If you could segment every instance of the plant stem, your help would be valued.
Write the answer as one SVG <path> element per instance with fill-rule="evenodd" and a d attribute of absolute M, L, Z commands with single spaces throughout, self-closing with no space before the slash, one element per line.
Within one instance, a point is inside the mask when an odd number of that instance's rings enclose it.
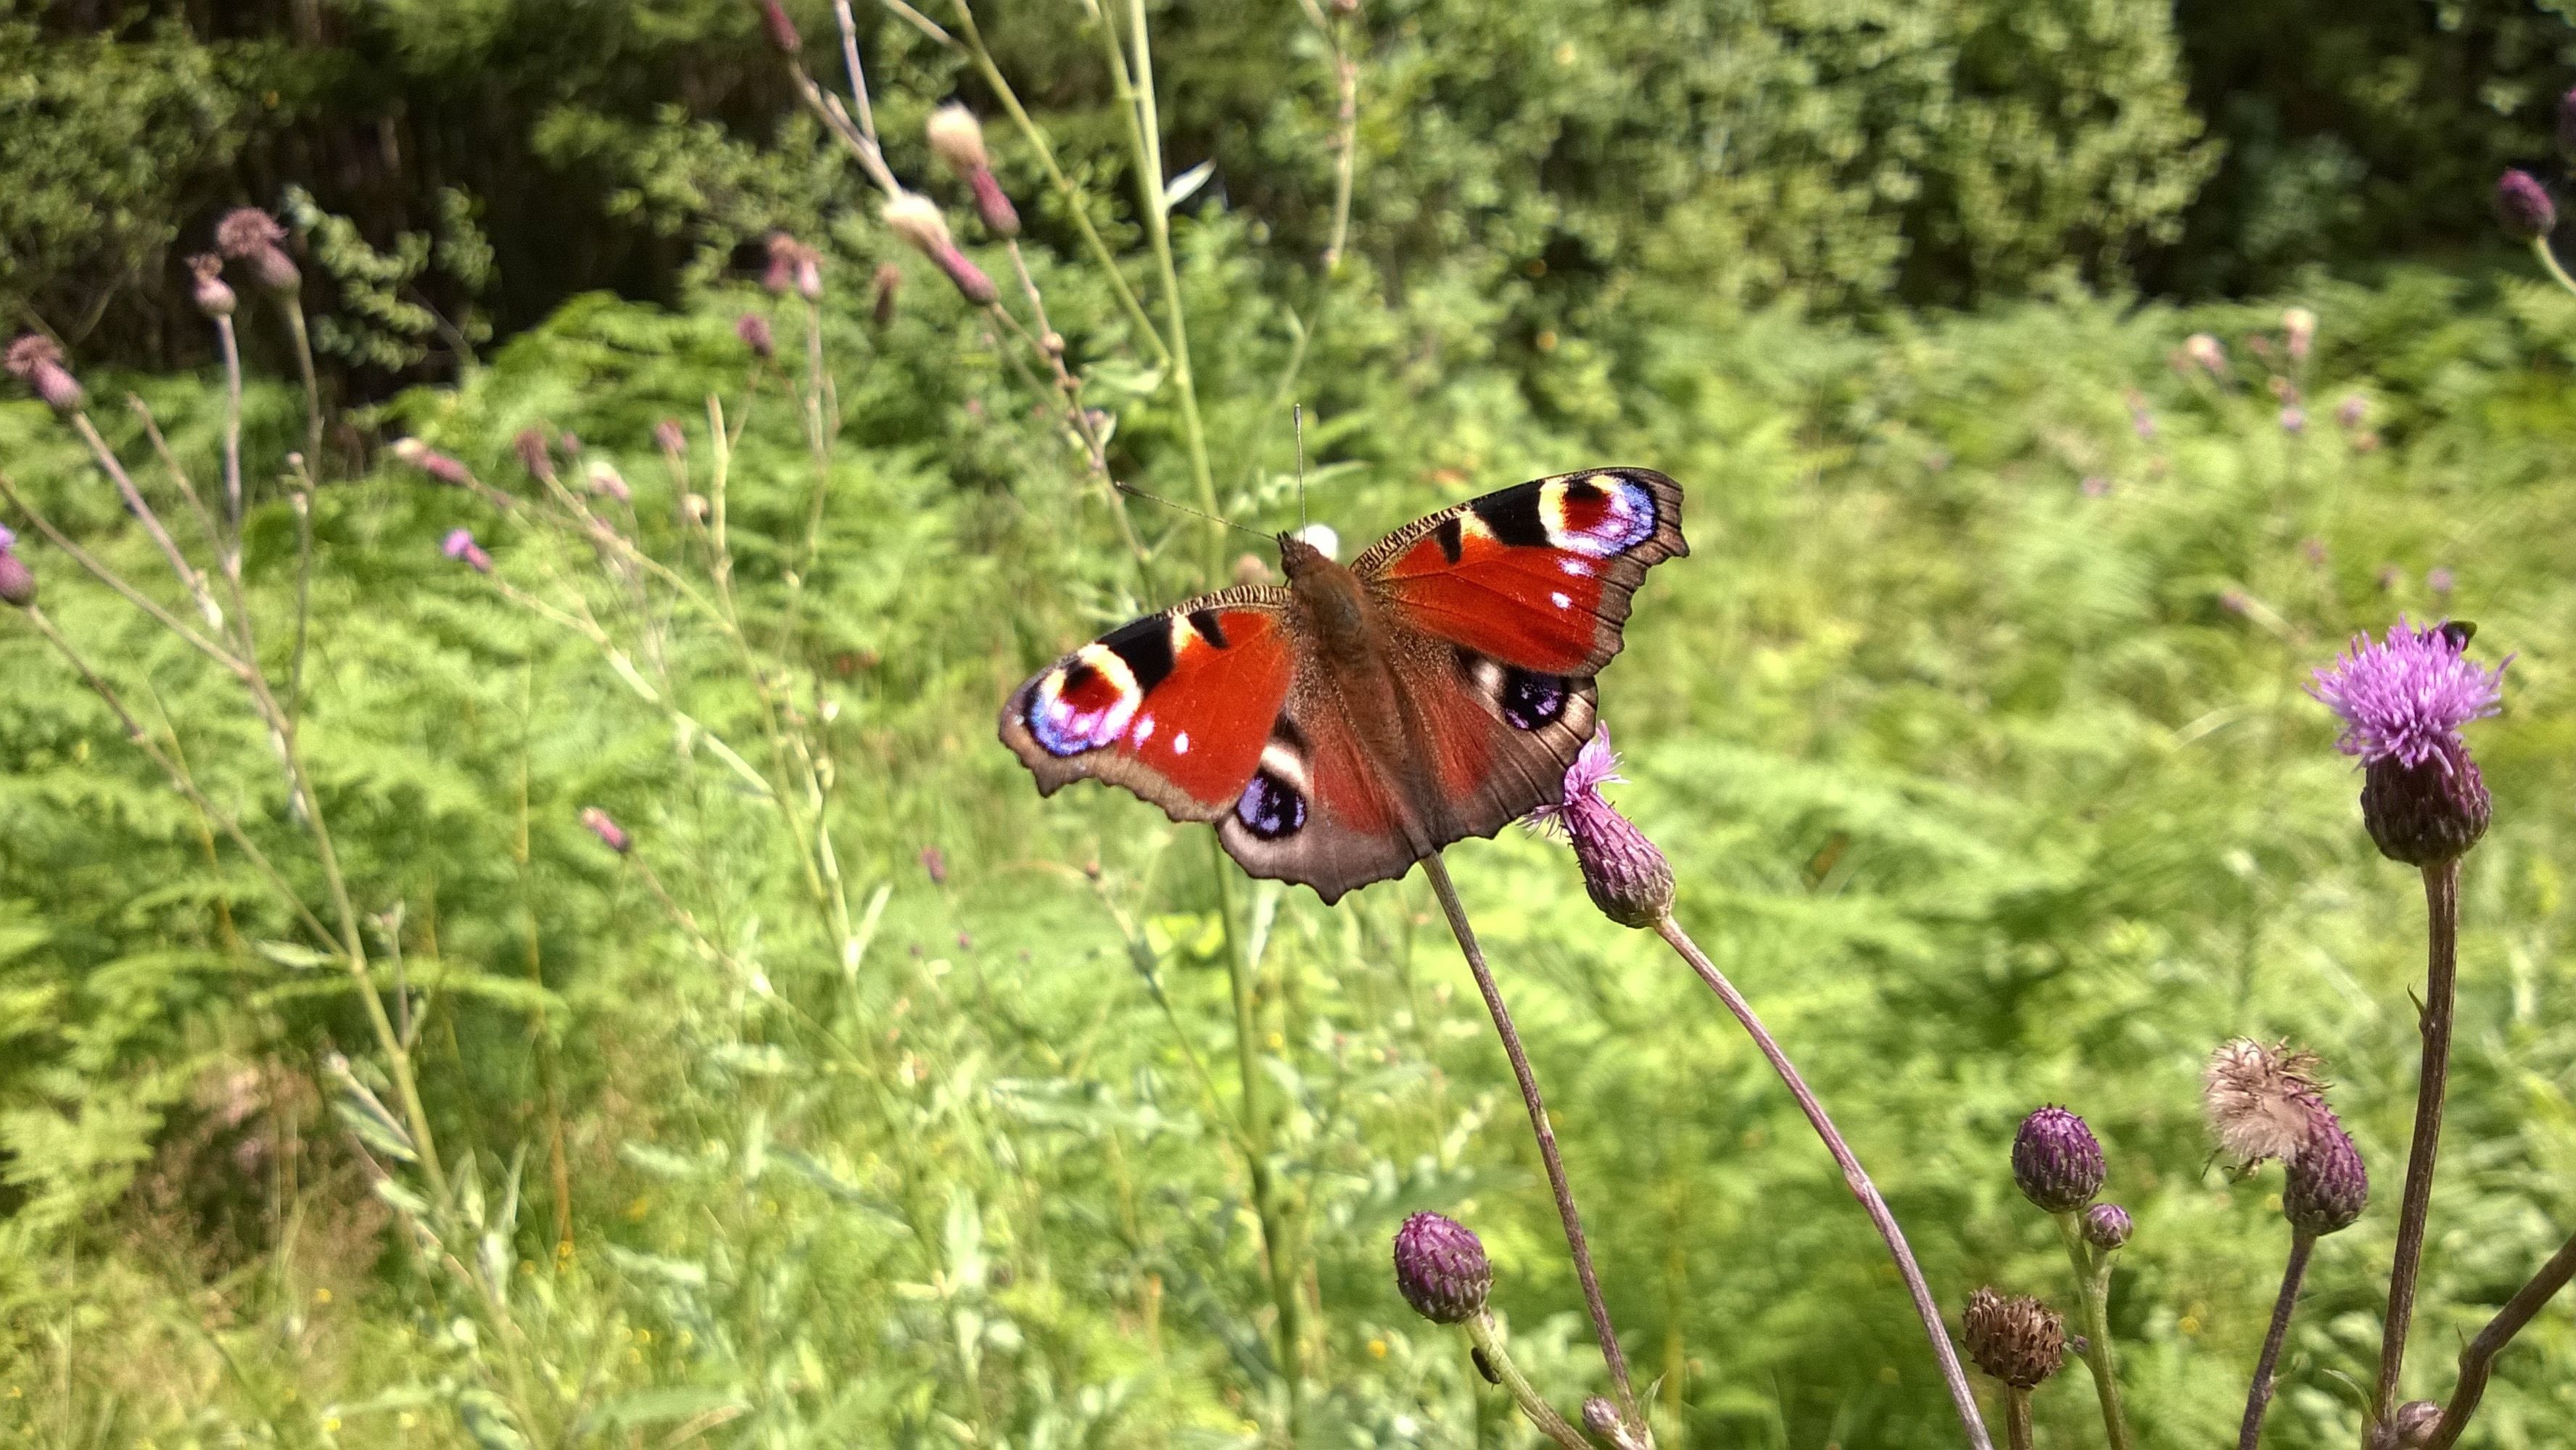
<path fill-rule="evenodd" d="M 2131 1443 L 2122 1407 L 2113 1343 L 2107 1317 L 2108 1290 L 2112 1263 L 2110 1254 L 2092 1255 L 2083 1240 L 2078 1213 L 2070 1211 L 2053 1215 L 2075 1273 L 2086 1334 L 2084 1357 L 2096 1387 L 2109 1444 L 2113 1450 L 2128 1450 Z"/>
<path fill-rule="evenodd" d="M 1304 1381 L 1302 1307 L 1270 1162 L 1272 1144 L 1267 1107 L 1262 1094 L 1253 968 L 1235 927 L 1231 867 L 1213 833 L 1209 837 L 1211 865 L 1216 885 L 1233 1006 L 1246 1156 L 1250 1171 L 1255 1211 L 1262 1232 L 1264 1257 L 1276 1314 L 1275 1340 L 1280 1372 L 1288 1390 L 1288 1442 L 1298 1443 L 1303 1424 Z"/>
<path fill-rule="evenodd" d="M 1888 1248 L 1907 1286 L 1971 1445 L 1978 1450 L 1991 1450 L 1991 1440 L 1935 1299 L 1897 1221 L 1859 1161 L 1786 1054 L 1745 999 L 1669 913 L 1655 925 L 1659 935 L 1681 955 L 1746 1030 L 1797 1103 L 1843 1173 L 1848 1190 L 1858 1199 Z"/>
<path fill-rule="evenodd" d="M 2571 1238 L 2474 1338 L 2462 1352 L 2460 1378 L 2442 1418 L 2427 1444 L 2427 1450 L 2445 1450 L 2456 1441 L 2482 1398 L 2495 1358 L 2555 1294 L 2576 1278 L 2576 1238 Z"/>
<path fill-rule="evenodd" d="M 307 404 L 307 441 L 304 469 L 309 477 L 317 479 L 322 475 L 319 454 L 323 431 L 323 412 L 318 385 L 318 378 L 305 316 L 297 296 L 280 297 L 280 307 L 288 321 Z"/>
<path fill-rule="evenodd" d="M 2033 1442 L 2030 1391 L 2016 1386 L 2007 1386 L 2005 1391 L 2008 1444 L 2011 1450 L 2032 1450 Z"/>
<path fill-rule="evenodd" d="M 2460 864 L 2456 859 L 2422 868 L 2428 915 L 2428 962 L 2425 1000 L 2419 1020 L 2422 1051 L 2412 1138 L 2400 1208 L 2379 1371 L 2370 1424 L 2385 1424 L 2397 1399 L 2418 1282 L 2445 1099 L 2454 1010 Z"/>
<path fill-rule="evenodd" d="M 1472 929 L 1441 855 L 1435 851 L 1422 859 L 1424 870 L 1471 970 L 1509 1059 L 1535 1136 L 1592 1325 L 1624 1419 L 1633 1426 L 1645 1426 L 1632 1386 L 1629 1368 L 1609 1314 L 1535 1073 Z"/>
<path fill-rule="evenodd" d="M 1489 1311 L 1480 1310 L 1464 1324 L 1470 1338 L 1524 1415 L 1547 1437 L 1566 1450 L 1593 1450 L 1589 1443 L 1533 1387 L 1511 1359 Z"/>
<path fill-rule="evenodd" d="M 237 335 L 230 315 L 215 317 L 226 374 L 226 405 L 223 446 L 224 486 L 231 534 L 225 554 L 225 565 L 237 580 L 239 572 L 243 498 L 240 451 L 243 381 Z"/>
<path fill-rule="evenodd" d="M 2556 283 L 2572 294 L 2576 294 L 2576 279 L 2572 279 L 2556 258 L 2546 235 L 2532 239 L 2531 246 L 2535 256 Z"/>
<path fill-rule="evenodd" d="M 2249 1389 L 2239 1437 L 2239 1450 L 2257 1450 L 2263 1421 L 2274 1390 L 2275 1371 L 2316 1236 L 2295 1230 L 2281 1285 Z"/>

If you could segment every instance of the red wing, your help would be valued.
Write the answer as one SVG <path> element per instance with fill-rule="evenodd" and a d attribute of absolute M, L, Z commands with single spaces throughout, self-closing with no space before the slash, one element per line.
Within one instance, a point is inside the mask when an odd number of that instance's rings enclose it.
<path fill-rule="evenodd" d="M 1016 689 L 1002 713 L 999 736 L 1033 772 L 1044 795 L 1085 776 L 1119 785 L 1160 806 L 1176 820 L 1214 820 L 1235 809 L 1255 773 L 1294 676 L 1295 651 L 1285 628 L 1286 590 L 1266 587 L 1225 591 L 1131 623 L 1061 659 Z"/>
<path fill-rule="evenodd" d="M 1618 652 L 1632 594 L 1651 564 L 1688 553 L 1680 528 L 1681 492 L 1674 480 L 1648 469 L 1613 468 L 1563 475 L 1517 485 L 1430 516 L 1385 537 L 1356 562 L 1353 569 L 1404 624 L 1519 668 L 1563 676 L 1594 675 Z"/>

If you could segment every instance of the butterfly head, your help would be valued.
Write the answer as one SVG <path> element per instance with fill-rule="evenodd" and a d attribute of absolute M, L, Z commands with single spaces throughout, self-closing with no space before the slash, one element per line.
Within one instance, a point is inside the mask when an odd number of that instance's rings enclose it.
<path fill-rule="evenodd" d="M 1339 567 L 1332 556 L 1295 532 L 1283 532 L 1277 536 L 1283 572 L 1292 583 L 1302 576 L 1331 570 Z"/>

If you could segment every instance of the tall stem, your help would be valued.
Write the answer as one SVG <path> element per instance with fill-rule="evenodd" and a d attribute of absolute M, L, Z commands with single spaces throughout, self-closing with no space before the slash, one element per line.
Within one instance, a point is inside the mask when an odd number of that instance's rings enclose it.
<path fill-rule="evenodd" d="M 2274 1390 L 2275 1371 L 2316 1236 L 2303 1231 L 2295 1231 L 2277 1299 L 2249 1389 L 2238 1442 L 2240 1450 L 2257 1450 L 2263 1421 Z"/>
<path fill-rule="evenodd" d="M 1991 1441 L 1935 1299 L 1897 1221 L 1865 1170 L 1795 1067 L 1746 1000 L 1673 918 L 1667 915 L 1655 925 L 1659 935 L 1681 955 L 1746 1030 L 1797 1103 L 1843 1173 L 1847 1187 L 1859 1201 L 1888 1248 L 1909 1291 L 1970 1444 L 1978 1450 L 1991 1450 Z"/>
<path fill-rule="evenodd" d="M 2436 1430 L 2427 1443 L 2428 1450 L 2445 1450 L 2456 1441 L 2481 1399 L 2496 1357 L 2541 1308 L 2576 1276 L 2576 1238 L 2571 1238 L 2480 1332 L 2461 1353 L 2459 1382 Z"/>
<path fill-rule="evenodd" d="M 1288 1392 L 1288 1443 L 1298 1444 L 1303 1426 L 1304 1380 L 1302 1310 L 1298 1282 L 1270 1161 L 1272 1143 L 1267 1105 L 1261 1089 L 1260 1038 L 1257 1025 L 1255 967 L 1238 935 L 1235 923 L 1231 867 L 1212 833 L 1209 838 L 1212 871 L 1216 884 L 1234 1016 L 1245 1151 L 1252 1182 L 1255 1213 L 1262 1232 L 1264 1258 L 1276 1315 L 1275 1342 L 1279 1368 Z"/>
<path fill-rule="evenodd" d="M 223 470 L 227 517 L 232 532 L 225 548 L 225 566 L 236 580 L 239 576 L 243 497 L 240 451 L 243 381 L 237 335 L 230 315 L 215 317 L 226 374 L 226 406 L 223 441 Z"/>
<path fill-rule="evenodd" d="M 2385 1424 L 2397 1400 L 2418 1283 L 2443 1114 L 2454 1011 L 2460 863 L 2454 860 L 2422 868 L 2428 915 L 2428 961 L 2425 1000 L 2418 1023 L 2423 1045 L 2408 1167 L 2401 1200 L 2378 1378 L 2370 1424 Z"/>
<path fill-rule="evenodd" d="M 307 406 L 307 444 L 305 452 L 305 470 L 310 477 L 318 479 L 323 471 L 319 455 L 323 430 L 323 410 L 318 387 L 318 376 L 306 321 L 299 298 L 289 295 L 280 298 L 279 304 L 289 324 Z"/>
<path fill-rule="evenodd" d="M 2107 1311 L 2111 1258 L 2108 1254 L 2094 1256 L 2083 1240 L 2078 1213 L 2070 1211 L 2053 1215 L 2076 1276 L 2086 1336 L 2084 1357 L 2094 1382 L 2111 1450 L 2127 1450 L 2131 1443 L 2125 1422 Z"/>
<path fill-rule="evenodd" d="M 2005 1392 L 2009 1450 L 2032 1450 L 2033 1440 L 2030 1390 L 2008 1385 Z"/>
<path fill-rule="evenodd" d="M 1633 1390 L 1629 1368 L 1606 1305 L 1566 1172 L 1535 1073 L 1440 855 L 1436 851 L 1423 859 L 1424 870 L 1471 970 L 1504 1047 L 1531 1122 L 1589 1316 L 1625 1420 L 1636 1427 L 1646 1425 Z"/>

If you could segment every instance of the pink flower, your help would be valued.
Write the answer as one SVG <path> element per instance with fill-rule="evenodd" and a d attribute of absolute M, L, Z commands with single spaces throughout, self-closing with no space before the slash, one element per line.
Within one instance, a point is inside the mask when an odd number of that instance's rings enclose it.
<path fill-rule="evenodd" d="M 1613 921 L 1631 927 L 1651 927 L 1669 915 L 1675 894 L 1674 875 L 1660 850 L 1600 796 L 1600 787 L 1622 780 L 1606 726 L 1599 726 L 1564 774 L 1562 801 L 1534 808 L 1529 817 L 1534 829 L 1563 832 L 1572 843 L 1589 894 L 1598 908 Z"/>
<path fill-rule="evenodd" d="M 442 552 L 450 559 L 461 561 L 479 573 L 488 574 L 492 572 L 492 561 L 487 552 L 480 547 L 471 530 L 459 527 L 446 535 L 442 544 Z"/>

